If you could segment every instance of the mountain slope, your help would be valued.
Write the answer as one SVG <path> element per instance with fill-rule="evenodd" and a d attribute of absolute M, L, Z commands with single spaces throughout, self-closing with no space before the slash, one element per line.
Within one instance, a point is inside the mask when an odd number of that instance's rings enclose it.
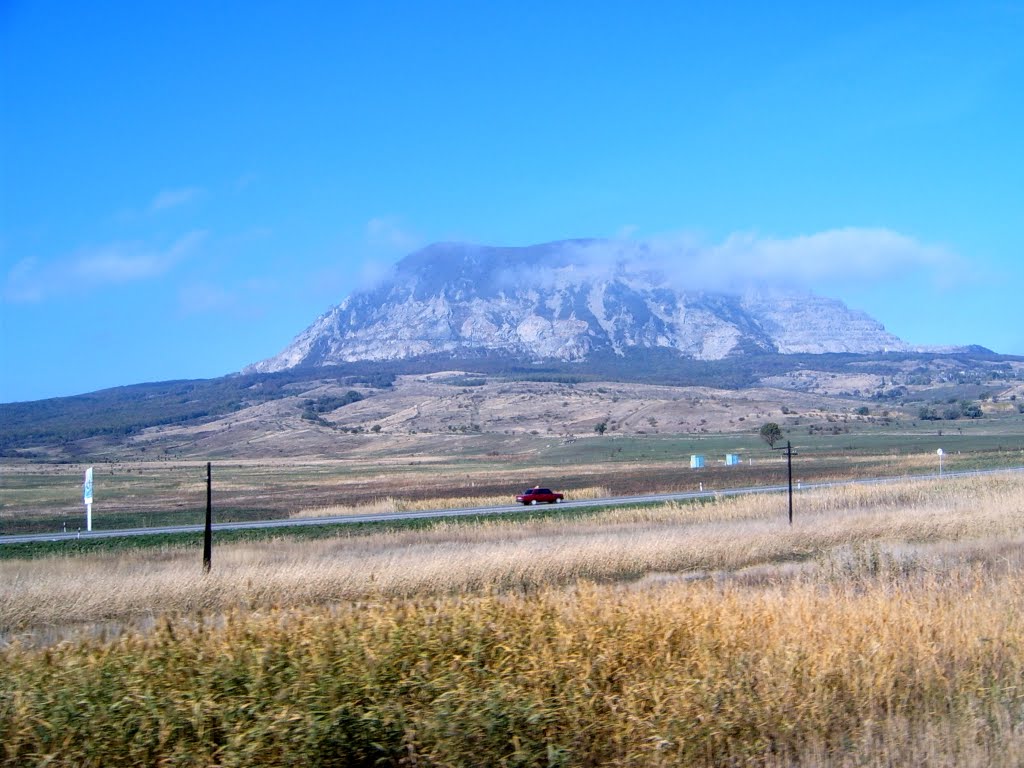
<path fill-rule="evenodd" d="M 320 317 L 279 354 L 247 368 L 246 372 L 273 372 L 300 366 L 321 366 L 361 360 L 398 360 L 443 353 L 454 357 L 499 353 L 526 360 L 580 361 L 600 352 L 621 355 L 636 348 L 665 348 L 692 359 L 715 360 L 749 352 L 794 354 L 799 353 L 906 351 L 910 347 L 864 313 L 852 310 L 839 301 L 805 294 L 738 294 L 687 289 L 685 274 L 672 278 L 645 245 L 594 240 L 571 240 L 520 248 L 444 243 L 432 245 L 402 259 L 390 280 L 371 290 L 356 292 Z"/>

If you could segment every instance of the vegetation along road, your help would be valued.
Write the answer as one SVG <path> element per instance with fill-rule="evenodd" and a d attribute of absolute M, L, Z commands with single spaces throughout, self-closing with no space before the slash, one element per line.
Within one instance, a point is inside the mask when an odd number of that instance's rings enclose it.
<path fill-rule="evenodd" d="M 513 514 L 524 509 L 519 503 L 505 506 L 493 506 L 367 514 L 356 514 L 287 519 L 214 523 L 212 529 L 218 531 L 383 522 L 401 520 L 507 514 Z M 787 491 L 788 485 L 771 485 L 689 492 L 664 493 L 592 499 L 568 500 L 559 503 L 560 508 L 588 508 L 606 506 L 617 506 L 744 495 L 758 493 L 777 493 Z M 7 544 L 108 538 L 202 532 L 205 526 L 193 524 L 155 527 L 10 535 L 0 535 L 0 545 Z M 892 476 L 828 482 L 795 484 L 794 490 L 905 481 L 906 476 Z M 918 479 L 945 477 L 950 478 L 1016 472 L 1024 472 L 1024 466 L 1015 468 L 962 471 L 919 476 Z"/>

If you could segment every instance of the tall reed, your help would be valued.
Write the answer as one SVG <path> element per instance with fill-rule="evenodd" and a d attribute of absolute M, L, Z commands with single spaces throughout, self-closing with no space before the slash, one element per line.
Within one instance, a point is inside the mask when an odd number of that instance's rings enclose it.
<path fill-rule="evenodd" d="M 626 766 L 822 765 L 1016 766 L 1024 757 L 1024 598 L 1019 562 L 1012 568 L 961 566 L 896 582 L 869 569 L 851 584 L 800 578 L 770 585 L 681 581 L 620 587 L 582 582 L 572 588 L 448 597 L 384 597 L 327 608 L 233 611 L 223 617 L 161 622 L 152 633 L 127 633 L 109 642 L 81 641 L 38 650 L 8 648 L 0 666 L 0 737 L 5 765 L 405 765 Z"/>
<path fill-rule="evenodd" d="M 801 492 L 794 526 L 785 525 L 778 495 L 606 511 L 598 515 L 484 523 L 318 541 L 219 547 L 213 573 L 203 576 L 195 550 L 0 562 L 0 624 L 8 645 L 0 647 L 0 758 L 4 765 L 273 765 L 741 766 L 1020 766 L 1024 752 L 1024 477 L 994 477 Z"/>

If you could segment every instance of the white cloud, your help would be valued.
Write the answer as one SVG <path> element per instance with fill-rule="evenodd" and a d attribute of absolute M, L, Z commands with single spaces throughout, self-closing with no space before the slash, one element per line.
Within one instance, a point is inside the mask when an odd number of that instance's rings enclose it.
<path fill-rule="evenodd" d="M 734 234 L 705 254 L 709 263 L 718 268 L 728 268 L 759 280 L 779 280 L 806 283 L 836 279 L 873 280 L 913 271 L 940 273 L 956 261 L 953 254 L 943 247 L 921 243 L 912 238 L 887 229 L 844 228 L 787 239 L 761 237 L 748 233 Z"/>
<path fill-rule="evenodd" d="M 150 204 L 149 211 L 152 213 L 158 212 L 177 207 L 187 204 L 197 199 L 203 195 L 203 189 L 196 187 L 186 187 L 182 188 L 161 190 Z"/>
<path fill-rule="evenodd" d="M 193 231 L 162 248 L 135 242 L 127 243 L 120 242 L 81 249 L 65 258 L 47 262 L 31 257 L 21 260 L 7 273 L 3 293 L 4 300 L 18 303 L 35 302 L 72 293 L 87 293 L 102 287 L 152 279 L 164 275 L 197 250 L 206 235 L 204 231 Z"/>
<path fill-rule="evenodd" d="M 819 292 L 854 284 L 912 276 L 936 287 L 946 284 L 951 276 L 963 273 L 960 258 L 946 247 L 928 244 L 888 229 L 850 227 L 788 238 L 762 236 L 755 233 L 733 233 L 717 244 L 707 244 L 688 233 L 659 236 L 644 240 L 625 237 L 609 240 L 582 241 L 563 251 L 564 258 L 542 269 L 512 270 L 502 276 L 503 281 L 514 285 L 526 280 L 540 286 L 564 282 L 608 278 L 623 270 L 633 274 L 652 273 L 679 289 L 740 292 L 750 289 L 809 289 Z"/>
<path fill-rule="evenodd" d="M 656 237 L 646 242 L 634 244 L 637 259 L 662 272 L 678 287 L 699 290 L 743 290 L 749 287 L 767 287 L 808 288 L 845 281 L 864 282 L 915 275 L 934 283 L 941 283 L 960 266 L 961 259 L 946 247 L 921 242 L 914 238 L 888 229 L 848 227 L 788 238 L 761 235 L 748 232 L 733 233 L 717 244 L 703 244 L 688 234 Z"/>
<path fill-rule="evenodd" d="M 37 278 L 40 271 L 38 259 L 34 257 L 26 257 L 13 265 L 6 277 L 3 295 L 5 300 L 13 302 L 24 303 L 36 302 L 43 298 L 43 290 L 44 284 Z"/>
<path fill-rule="evenodd" d="M 388 261 L 377 259 L 370 259 L 363 262 L 360 266 L 357 286 L 362 290 L 367 290 L 375 287 L 383 282 L 392 276 L 394 272 L 394 264 Z"/>
<path fill-rule="evenodd" d="M 370 219 L 366 225 L 366 241 L 372 247 L 390 249 L 403 252 L 408 252 L 422 245 L 422 238 L 405 229 L 397 218 L 392 216 L 378 216 Z"/>

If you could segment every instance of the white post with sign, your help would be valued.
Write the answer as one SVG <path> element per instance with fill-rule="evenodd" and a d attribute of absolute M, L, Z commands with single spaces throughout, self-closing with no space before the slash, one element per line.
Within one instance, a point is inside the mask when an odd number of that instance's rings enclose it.
<path fill-rule="evenodd" d="M 939 476 L 942 477 L 942 471 L 943 464 L 942 464 L 944 452 L 942 448 L 939 448 L 937 451 L 939 462 Z"/>
<path fill-rule="evenodd" d="M 83 500 L 86 507 L 86 525 L 87 531 L 91 531 L 92 527 L 93 482 L 93 467 L 86 469 L 83 487 Z"/>

